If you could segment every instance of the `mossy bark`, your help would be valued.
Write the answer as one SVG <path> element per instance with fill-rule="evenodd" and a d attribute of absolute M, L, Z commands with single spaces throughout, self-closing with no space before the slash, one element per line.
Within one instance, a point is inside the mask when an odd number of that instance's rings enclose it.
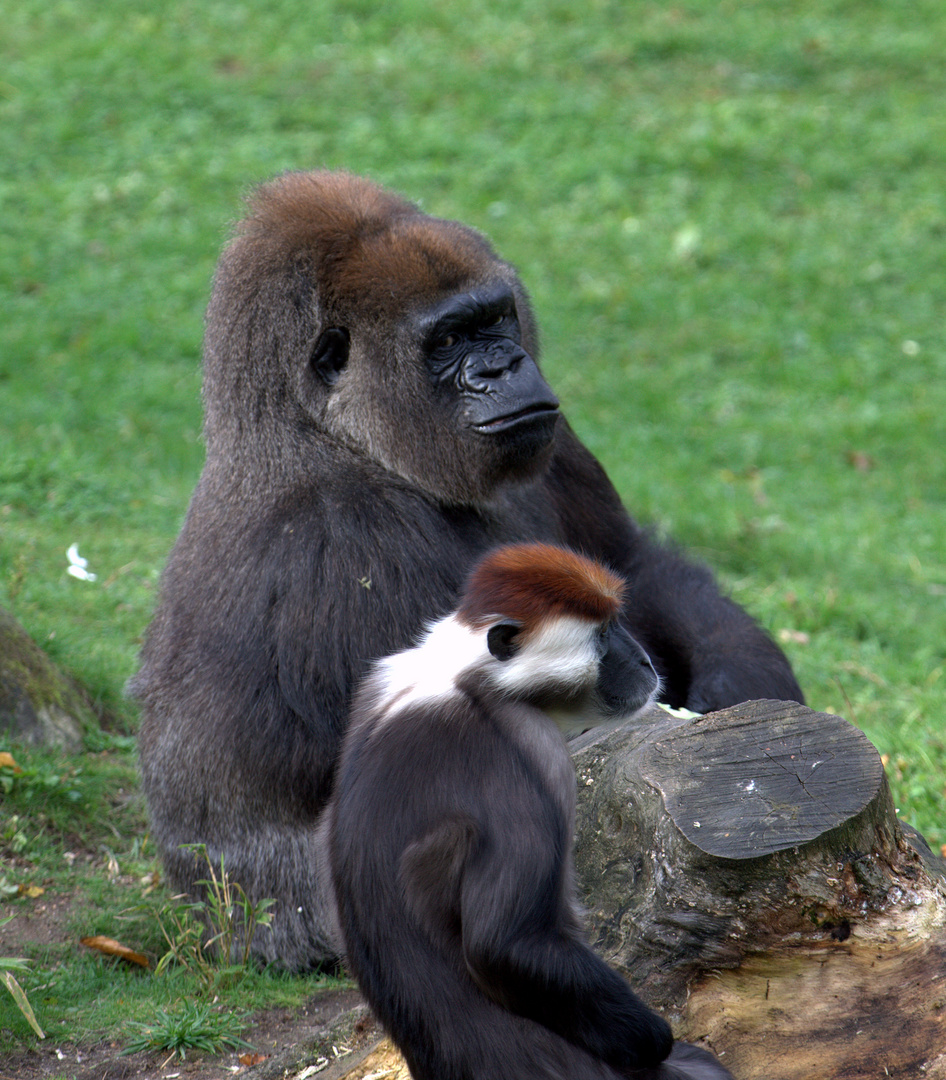
<path fill-rule="evenodd" d="M 81 747 L 83 734 L 98 726 L 98 719 L 86 695 L 74 681 L 60 672 L 49 658 L 6 611 L 0 608 L 0 737 L 6 736 L 19 742 L 59 746 L 72 753 Z"/>

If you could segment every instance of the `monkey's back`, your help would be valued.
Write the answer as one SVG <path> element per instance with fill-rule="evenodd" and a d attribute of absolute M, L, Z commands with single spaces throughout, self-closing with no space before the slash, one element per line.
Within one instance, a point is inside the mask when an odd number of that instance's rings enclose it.
<path fill-rule="evenodd" d="M 487 860 L 492 872 L 520 879 L 507 885 L 558 901 L 569 866 L 575 777 L 566 748 L 550 720 L 526 706 L 485 704 L 463 693 L 429 706 L 419 703 L 385 717 L 375 709 L 377 688 L 369 682 L 354 704 L 352 725 L 340 762 L 333 801 L 331 860 L 347 960 L 369 1002 L 404 1052 L 416 1080 L 526 1080 L 567 1076 L 581 1080 L 615 1080 L 613 1071 L 542 1026 L 505 1010 L 474 982 L 464 950 L 464 920 L 471 917 L 466 874 Z"/>

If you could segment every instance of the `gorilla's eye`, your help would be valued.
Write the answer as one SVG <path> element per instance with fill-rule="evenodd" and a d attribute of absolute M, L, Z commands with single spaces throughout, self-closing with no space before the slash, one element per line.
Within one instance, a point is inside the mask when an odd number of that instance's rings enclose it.
<path fill-rule="evenodd" d="M 455 334 L 448 334 L 438 342 L 437 348 L 442 349 L 451 349 L 459 342 L 459 335 Z"/>

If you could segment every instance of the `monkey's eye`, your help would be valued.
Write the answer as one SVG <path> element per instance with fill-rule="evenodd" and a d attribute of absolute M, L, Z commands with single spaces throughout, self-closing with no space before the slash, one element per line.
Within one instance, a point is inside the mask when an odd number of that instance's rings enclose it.
<path fill-rule="evenodd" d="M 448 334 L 437 343 L 436 348 L 439 349 L 451 349 L 457 345 L 460 339 L 458 334 Z"/>
<path fill-rule="evenodd" d="M 518 651 L 519 645 L 517 639 L 522 628 L 516 623 L 498 623 L 489 628 L 487 636 L 487 646 L 491 655 L 500 661 L 507 661 L 513 658 Z"/>

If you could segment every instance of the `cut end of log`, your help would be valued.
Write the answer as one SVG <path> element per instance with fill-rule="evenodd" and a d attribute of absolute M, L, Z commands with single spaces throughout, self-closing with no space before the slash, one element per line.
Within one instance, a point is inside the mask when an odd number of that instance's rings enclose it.
<path fill-rule="evenodd" d="M 848 822 L 867 807 L 880 791 L 885 778 L 879 754 L 863 733 L 838 716 L 813 711 L 791 702 L 757 701 L 691 720 L 654 741 L 642 765 L 642 775 L 660 790 L 668 813 L 685 837 L 705 854 L 724 859 L 756 858 L 803 845 Z"/>

